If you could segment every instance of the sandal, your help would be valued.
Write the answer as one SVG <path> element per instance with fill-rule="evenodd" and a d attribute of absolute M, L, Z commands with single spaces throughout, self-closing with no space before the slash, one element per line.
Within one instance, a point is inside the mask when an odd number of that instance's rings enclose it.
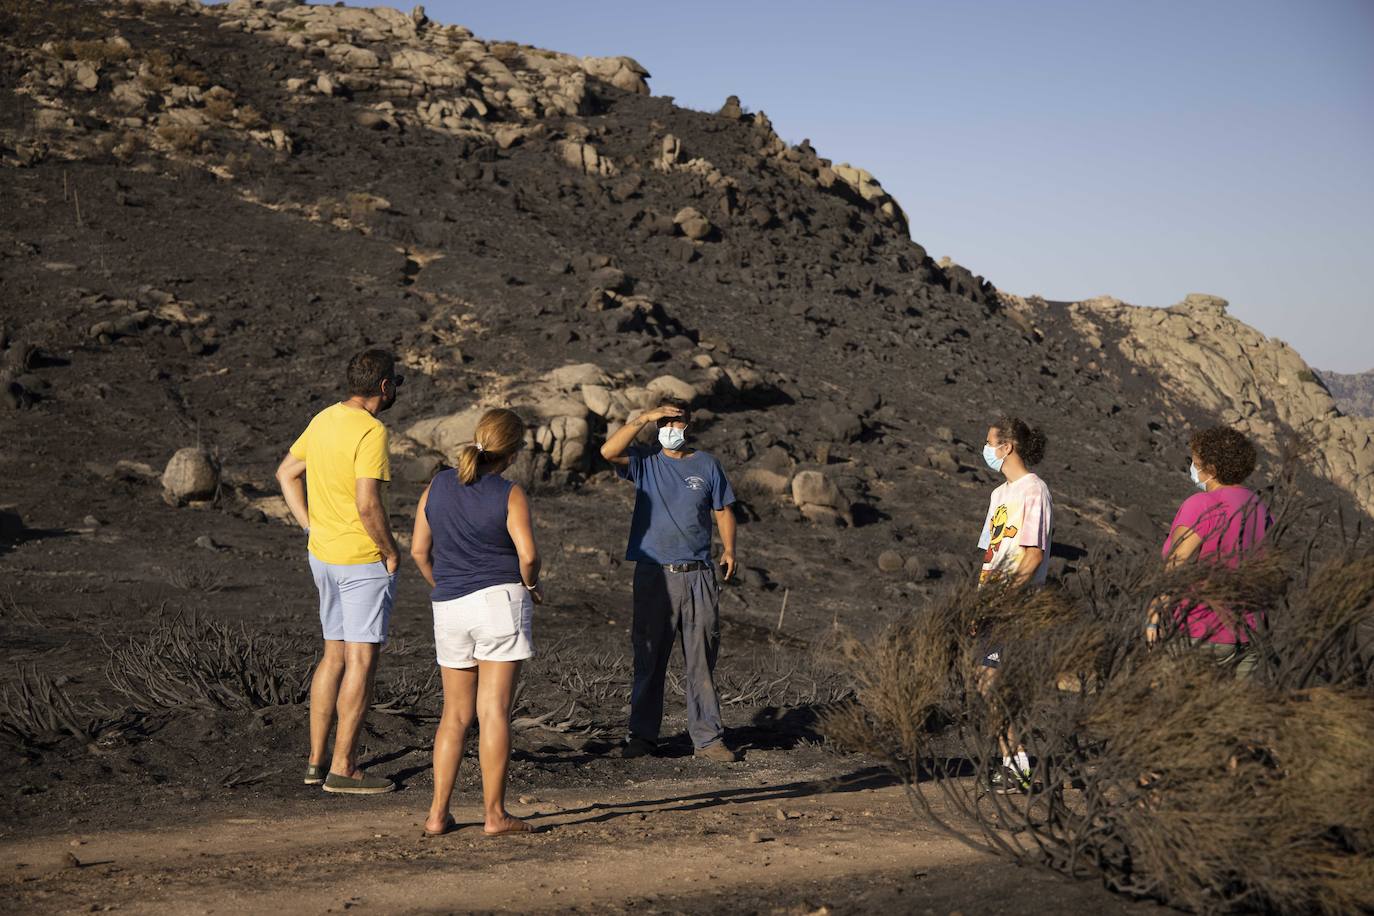
<path fill-rule="evenodd" d="M 437 831 L 433 831 L 426 829 L 422 830 L 422 838 L 435 838 L 440 837 L 455 831 L 459 827 L 451 814 L 449 815 L 443 827 Z"/>
<path fill-rule="evenodd" d="M 510 827 L 497 831 L 488 831 L 484 828 L 483 832 L 486 837 L 495 837 L 512 834 L 535 833 L 538 829 L 523 820 L 514 820 L 514 825 Z"/>

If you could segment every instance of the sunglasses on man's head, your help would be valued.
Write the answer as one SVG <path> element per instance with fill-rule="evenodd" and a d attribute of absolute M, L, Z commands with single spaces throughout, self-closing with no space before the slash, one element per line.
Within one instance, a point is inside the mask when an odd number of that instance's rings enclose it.
<path fill-rule="evenodd" d="M 395 374 L 391 380 L 394 386 L 398 388 L 403 384 L 404 380 L 404 376 L 401 374 Z"/>

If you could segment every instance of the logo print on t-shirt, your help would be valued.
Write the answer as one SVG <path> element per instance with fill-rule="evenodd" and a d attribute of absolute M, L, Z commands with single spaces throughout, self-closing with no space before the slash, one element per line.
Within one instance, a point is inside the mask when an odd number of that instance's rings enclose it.
<path fill-rule="evenodd" d="M 990 523 L 990 541 L 984 557 L 984 563 L 991 562 L 1004 538 L 1015 537 L 1018 530 L 1016 526 L 1007 524 L 1008 520 L 1007 506 L 1003 504 L 995 510 Z"/>
<path fill-rule="evenodd" d="M 702 478 L 695 476 L 690 476 L 684 479 L 684 482 L 689 489 L 696 491 L 704 490 L 706 487 L 706 482 Z"/>

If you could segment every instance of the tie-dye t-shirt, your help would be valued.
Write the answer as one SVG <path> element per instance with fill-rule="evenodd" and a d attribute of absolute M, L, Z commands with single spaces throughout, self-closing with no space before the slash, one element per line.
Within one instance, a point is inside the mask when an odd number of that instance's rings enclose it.
<path fill-rule="evenodd" d="M 1013 482 L 1005 482 L 993 491 L 986 520 L 979 541 L 979 548 L 984 551 L 980 583 L 1001 577 L 1009 577 L 1016 571 L 1026 547 L 1043 549 L 1043 556 L 1030 582 L 1035 585 L 1045 584 L 1050 557 L 1053 523 L 1053 505 L 1048 487 L 1035 473 L 1029 473 Z"/>
<path fill-rule="evenodd" d="M 1196 533 L 1201 542 L 1194 558 L 1197 562 L 1223 565 L 1233 569 L 1238 566 L 1242 555 L 1258 547 L 1271 524 L 1268 510 L 1257 494 L 1244 486 L 1225 486 L 1191 495 L 1179 508 L 1162 549 L 1162 555 L 1167 561 L 1174 547 L 1174 532 L 1182 528 Z M 1232 644 L 1247 641 L 1245 634 L 1232 624 L 1238 623 L 1229 612 L 1218 613 L 1204 604 L 1199 603 L 1179 614 L 1190 637 L 1218 643 Z M 1258 620 L 1254 613 L 1245 613 L 1244 618 L 1248 627 L 1253 628 Z"/>

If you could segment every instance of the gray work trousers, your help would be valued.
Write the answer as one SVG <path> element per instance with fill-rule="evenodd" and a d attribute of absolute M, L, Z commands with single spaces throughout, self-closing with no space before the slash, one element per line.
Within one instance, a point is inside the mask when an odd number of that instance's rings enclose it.
<path fill-rule="evenodd" d="M 680 635 L 685 665 L 685 688 L 688 716 L 688 732 L 697 750 L 721 742 L 724 732 L 713 674 L 719 650 L 719 590 L 713 566 L 688 572 L 671 572 L 656 564 L 637 563 L 634 574 L 632 637 L 634 669 L 629 728 L 630 734 L 656 742 L 663 717 L 665 678 L 674 643 Z"/>

